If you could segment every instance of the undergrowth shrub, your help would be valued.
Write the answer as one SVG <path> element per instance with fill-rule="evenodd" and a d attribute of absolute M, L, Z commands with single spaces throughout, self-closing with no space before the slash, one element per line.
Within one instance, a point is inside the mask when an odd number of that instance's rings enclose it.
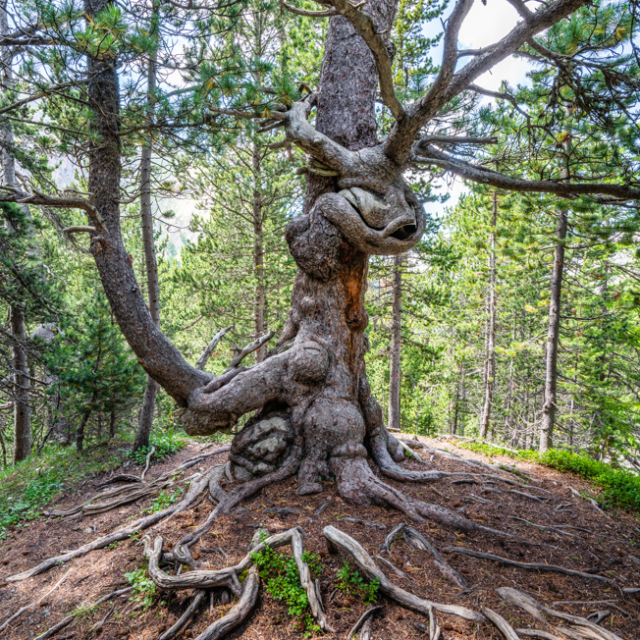
<path fill-rule="evenodd" d="M 136 464 L 143 465 L 148 454 L 153 445 L 156 449 L 152 457 L 158 462 L 174 454 L 187 444 L 187 440 L 183 437 L 174 429 L 161 429 L 153 432 L 150 438 L 150 445 L 131 453 L 130 457 L 134 460 Z"/>
<path fill-rule="evenodd" d="M 472 442 L 457 442 L 457 446 L 489 456 L 502 455 L 517 459 L 535 462 L 562 472 L 569 472 L 587 480 L 602 489 L 602 493 L 596 499 L 605 506 L 614 506 L 627 509 L 633 509 L 640 512 L 640 476 L 624 469 L 616 468 L 604 462 L 595 460 L 587 455 L 564 450 L 552 449 L 543 454 L 530 450 L 522 450 L 514 451 L 484 443 Z"/>
<path fill-rule="evenodd" d="M 299 575 L 295 559 L 277 552 L 273 549 L 266 545 L 263 551 L 261 551 L 250 555 L 259 571 L 260 577 L 264 580 L 267 593 L 277 601 L 282 602 L 288 607 L 288 615 L 296 619 L 306 638 L 322 631 L 308 611 L 309 605 L 307 593 L 300 583 Z M 309 567 L 312 579 L 318 577 L 324 569 L 316 554 L 304 552 L 303 559 Z M 260 535 L 263 540 L 266 536 Z"/>
<path fill-rule="evenodd" d="M 369 605 L 375 603 L 377 599 L 380 583 L 379 577 L 372 581 L 368 581 L 361 576 L 357 569 L 351 568 L 346 561 L 337 573 L 337 588 L 347 595 L 352 595 L 359 596 L 365 604 Z"/>
<path fill-rule="evenodd" d="M 126 580 L 132 585 L 133 589 L 130 600 L 142 605 L 143 609 L 147 609 L 151 605 L 156 594 L 156 586 L 149 576 L 146 568 L 140 567 L 131 572 L 123 574 Z"/>

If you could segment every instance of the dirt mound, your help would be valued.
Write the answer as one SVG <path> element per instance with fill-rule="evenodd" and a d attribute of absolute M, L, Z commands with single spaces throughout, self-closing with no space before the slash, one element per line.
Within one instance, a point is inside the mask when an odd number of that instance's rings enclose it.
<path fill-rule="evenodd" d="M 585 482 L 534 464 L 518 463 L 519 474 L 473 466 L 439 452 L 426 452 L 424 465 L 414 461 L 404 466 L 418 470 L 429 468 L 459 473 L 431 484 L 396 485 L 413 498 L 456 510 L 473 522 L 509 535 L 499 535 L 487 531 L 461 532 L 432 523 L 410 524 L 436 551 L 422 549 L 406 531 L 392 537 L 389 550 L 379 548 L 403 518 L 396 512 L 377 507 L 351 507 L 337 495 L 335 483 L 326 483 L 325 493 L 299 497 L 296 480 L 290 479 L 267 487 L 227 515 L 220 515 L 191 551 L 199 570 L 218 570 L 238 564 L 247 554 L 250 542 L 262 525 L 271 535 L 298 527 L 305 552 L 315 553 L 324 567 L 316 580 L 332 633 L 320 633 L 317 637 L 344 638 L 367 608 L 359 589 L 341 589 L 338 575 L 355 575 L 353 561 L 349 574 L 344 574 L 345 550 L 328 547 L 324 529 L 332 526 L 358 542 L 392 586 L 429 602 L 464 607 L 490 618 L 495 611 L 515 629 L 538 629 L 562 638 L 602 637 L 635 640 L 640 637 L 640 595 L 629 591 L 640 586 L 639 533 L 637 515 L 623 512 L 602 513 L 573 492 L 588 488 Z M 0 637 L 16 640 L 31 640 L 73 614 L 73 619 L 52 638 L 156 639 L 181 617 L 198 590 L 157 590 L 152 604 L 131 600 L 131 592 L 119 594 L 90 609 L 89 605 L 105 595 L 130 586 L 124 575 L 144 567 L 141 534 L 92 552 L 63 565 L 23 581 L 6 583 L 6 579 L 68 549 L 73 549 L 139 518 L 145 510 L 163 507 L 168 500 L 181 500 L 177 486 L 101 514 L 36 520 L 24 528 L 14 528 L 3 545 L 1 559 L 0 626 L 26 604 L 37 603 L 0 632 Z M 267 639 L 302 638 L 304 631 L 299 618 L 288 616 L 286 605 L 269 595 L 262 580 L 257 604 L 228 638 Z M 381 585 L 368 633 L 372 639 L 428 638 L 429 616 L 401 606 Z M 143 533 L 152 539 L 162 536 L 165 552 L 198 526 L 212 509 L 212 499 L 206 498 L 188 510 L 161 521 Z M 444 639 L 503 638 L 497 626 L 489 620 L 476 623 L 434 608 L 435 619 Z M 235 605 L 217 591 L 214 599 L 206 592 L 191 622 L 175 637 L 194 638 Z M 147 480 L 153 482 L 200 451 L 193 445 L 148 472 Z M 98 493 L 97 487 L 84 485 L 65 495 L 54 508 L 66 511 Z M 227 452 L 199 461 L 184 474 L 200 473 L 227 460 Z M 518 591 L 550 609 L 542 613 L 513 601 Z M 598 612 L 591 620 L 600 622 L 595 631 L 554 613 L 585 617 Z M 486 461 L 486 457 L 447 446 L 470 461 Z M 460 585 L 442 569 L 444 565 L 459 575 Z M 65 575 L 64 581 L 49 595 L 44 595 Z M 424 440 L 429 446 L 442 447 L 437 442 Z M 277 550 L 288 556 L 288 546 Z"/>

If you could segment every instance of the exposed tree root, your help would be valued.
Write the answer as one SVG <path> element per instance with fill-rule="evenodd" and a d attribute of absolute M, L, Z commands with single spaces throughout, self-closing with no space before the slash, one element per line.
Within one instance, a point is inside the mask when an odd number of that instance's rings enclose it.
<path fill-rule="evenodd" d="M 367 621 L 378 612 L 382 610 L 383 606 L 374 606 L 368 608 L 360 617 L 353 626 L 347 634 L 346 638 L 350 640 L 358 631 L 363 625 Z"/>
<path fill-rule="evenodd" d="M 297 471 L 301 455 L 301 445 L 297 440 L 291 448 L 287 457 L 280 468 L 269 474 L 244 483 L 232 491 L 225 494 L 215 508 L 203 522 L 192 532 L 188 534 L 179 541 L 178 546 L 185 546 L 189 547 L 196 543 L 203 535 L 209 531 L 215 520 L 220 514 L 226 514 L 244 500 L 270 484 L 289 478 Z M 213 475 L 211 471 L 207 476 L 208 484 Z"/>
<path fill-rule="evenodd" d="M 4 631 L 10 624 L 25 612 L 35 607 L 58 588 L 67 578 L 71 570 L 70 568 L 62 577 L 51 589 L 35 601 L 27 605 L 22 607 L 15 613 L 8 618 L 0 627 L 0 632 Z"/>
<path fill-rule="evenodd" d="M 434 609 L 441 612 L 458 616 L 464 619 L 479 622 L 484 620 L 484 615 L 461 606 L 442 604 L 424 600 L 402 589 L 391 583 L 360 544 L 348 535 L 331 526 L 326 526 L 323 531 L 330 552 L 342 551 L 355 563 L 359 571 L 369 580 L 379 579 L 380 591 L 403 606 L 428 616 L 430 611 Z"/>
<path fill-rule="evenodd" d="M 210 476 L 218 467 L 214 467 L 206 473 L 192 482 L 183 500 L 161 511 L 136 520 L 129 524 L 105 536 L 99 538 L 78 548 L 47 559 L 30 569 L 6 578 L 7 582 L 14 582 L 24 580 L 41 573 L 61 564 L 85 555 L 94 550 L 103 548 L 114 542 L 123 540 L 138 532 L 146 529 L 158 523 L 167 517 L 185 510 L 190 507 L 196 502 L 200 495 L 208 486 Z"/>
<path fill-rule="evenodd" d="M 547 622 L 543 614 L 560 619 L 571 624 L 571 628 L 568 632 L 573 632 L 576 636 L 585 640 L 622 640 L 619 636 L 608 630 L 584 618 L 555 610 L 540 604 L 530 596 L 513 588 L 503 587 L 495 590 L 503 599 L 516 606 L 524 610 L 541 622 Z M 572 637 L 573 634 L 567 634 L 564 629 L 558 628 L 558 630 Z"/>
<path fill-rule="evenodd" d="M 429 552 L 433 557 L 436 565 L 445 579 L 451 582 L 460 588 L 464 590 L 469 588 L 467 581 L 456 571 L 449 565 L 439 551 L 416 530 L 408 526 L 404 528 L 404 536 L 408 543 L 415 548 L 421 549 Z"/>
<path fill-rule="evenodd" d="M 517 629 L 516 632 L 519 637 L 532 638 L 540 638 L 543 640 L 564 640 L 558 636 L 552 634 L 545 631 L 532 629 Z"/>
<path fill-rule="evenodd" d="M 199 634 L 195 640 L 217 640 L 221 638 L 244 621 L 252 611 L 256 604 L 259 590 L 259 577 L 256 567 L 251 567 L 245 580 L 242 596 L 234 607 L 224 616 L 216 621 Z"/>
<path fill-rule="evenodd" d="M 156 538 L 152 548 L 149 537 L 144 538 L 145 554 L 149 561 L 149 577 L 160 589 L 169 590 L 194 588 L 200 590 L 223 586 L 228 588 L 240 598 L 233 618 L 227 621 L 237 620 L 231 627 L 226 624 L 214 629 L 215 623 L 199 636 L 203 638 L 217 638 L 234 626 L 238 624 L 248 615 L 249 603 L 255 604 L 255 596 L 247 595 L 248 578 L 243 587 L 240 583 L 239 576 L 250 569 L 249 575 L 255 575 L 257 589 L 258 578 L 254 570 L 253 554 L 259 553 L 267 547 L 276 548 L 290 544 L 298 570 L 301 585 L 305 589 L 312 614 L 323 631 L 331 631 L 320 601 L 319 594 L 313 581 L 307 564 L 303 559 L 303 546 L 299 531 L 295 528 L 282 533 L 271 536 L 253 546 L 252 552 L 246 555 L 241 562 L 233 566 L 218 570 L 197 570 L 185 572 L 175 576 L 168 575 L 158 567 L 162 554 L 162 538 Z M 253 587 L 248 591 L 252 592 Z"/>
<path fill-rule="evenodd" d="M 207 590 L 198 590 L 196 593 L 188 607 L 180 618 L 167 630 L 157 639 L 159 640 L 172 640 L 189 622 L 207 595 Z"/>
<path fill-rule="evenodd" d="M 42 634 L 36 637 L 34 640 L 47 640 L 57 634 L 61 630 L 69 625 L 76 620 L 76 615 L 70 615 L 65 618 Z M 117 590 L 99 598 L 98 600 L 90 605 L 90 608 L 94 608 L 106 601 L 132 591 L 132 587 L 128 587 L 123 589 Z"/>
<path fill-rule="evenodd" d="M 506 640 L 519 640 L 518 636 L 509 623 L 501 616 L 494 611 L 486 607 L 482 607 L 482 612 L 488 620 L 490 620 L 502 634 Z"/>
<path fill-rule="evenodd" d="M 612 583 L 616 582 L 609 578 L 595 574 L 586 573 L 551 564 L 541 563 L 525 563 L 512 560 L 491 554 L 483 553 L 460 547 L 448 547 L 443 550 L 450 553 L 457 553 L 491 561 L 497 562 L 505 566 L 511 566 L 531 571 L 538 571 L 560 573 L 566 575 L 579 577 Z"/>

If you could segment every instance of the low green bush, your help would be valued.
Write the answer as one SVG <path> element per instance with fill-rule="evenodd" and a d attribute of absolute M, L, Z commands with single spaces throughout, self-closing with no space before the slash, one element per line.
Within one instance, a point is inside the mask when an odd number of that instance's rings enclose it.
<path fill-rule="evenodd" d="M 187 440 L 174 429 L 160 429 L 153 432 L 150 438 L 150 445 L 131 453 L 130 456 L 137 464 L 143 465 L 147 455 L 153 446 L 156 448 L 152 458 L 159 461 L 174 454 L 187 444 Z"/>
<path fill-rule="evenodd" d="M 252 554 L 252 558 L 259 571 L 259 575 L 265 582 L 267 592 L 277 601 L 283 602 L 288 608 L 288 615 L 297 619 L 303 628 L 305 637 L 308 637 L 322 631 L 308 612 L 309 605 L 307 593 L 300 583 L 299 575 L 295 559 L 277 552 L 266 545 L 264 550 L 257 553 Z M 303 559 L 309 567 L 313 579 L 321 574 L 324 568 L 315 554 L 304 552 Z"/>

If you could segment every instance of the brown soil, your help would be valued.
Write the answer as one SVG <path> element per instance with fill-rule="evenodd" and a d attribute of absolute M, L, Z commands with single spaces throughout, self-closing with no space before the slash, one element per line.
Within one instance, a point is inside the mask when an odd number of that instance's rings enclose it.
<path fill-rule="evenodd" d="M 411 549 L 404 540 L 397 540 L 388 559 L 407 575 L 406 580 L 381 567 L 394 584 L 431 601 L 462 605 L 478 611 L 484 605 L 500 613 L 516 628 L 541 628 L 562 635 L 500 599 L 494 589 L 507 585 L 527 592 L 540 602 L 566 612 L 584 616 L 607 608 L 613 614 L 602 624 L 625 640 L 640 639 L 640 595 L 624 595 L 619 587 L 640 587 L 640 535 L 637 514 L 610 511 L 610 520 L 597 512 L 591 504 L 574 496 L 567 487 L 594 490 L 584 481 L 534 464 L 519 462 L 517 467 L 530 477 L 531 493 L 552 498 L 542 504 L 511 492 L 505 483 L 451 484 L 450 478 L 431 485 L 402 485 L 390 482 L 416 498 L 463 511 L 471 520 L 518 536 L 514 541 L 487 533 L 466 535 L 432 524 L 412 525 L 440 548 L 460 546 L 521 561 L 554 564 L 582 571 L 599 570 L 617 583 L 502 567 L 489 561 L 451 553 L 443 553 L 452 566 L 473 586 L 466 594 L 444 580 L 427 553 Z M 142 547 L 131 539 L 110 549 L 100 550 L 24 582 L 7 584 L 3 579 L 61 551 L 77 547 L 139 515 L 153 500 L 147 499 L 95 517 L 39 520 L 11 531 L 0 552 L 0 625 L 15 611 L 46 593 L 66 572 L 70 572 L 63 584 L 37 607 L 24 613 L 1 637 L 13 640 L 30 640 L 77 609 L 126 584 L 123 574 L 142 565 Z M 326 567 L 319 580 L 328 618 L 337 633 L 315 637 L 343 638 L 366 607 L 361 601 L 335 591 L 336 573 L 343 560 L 328 553 L 321 529 L 330 523 L 357 539 L 373 557 L 391 528 L 404 519 L 401 514 L 376 507 L 356 508 L 344 503 L 336 494 L 335 485 L 328 482 L 322 495 L 299 497 L 294 479 L 269 487 L 226 517 L 222 517 L 192 550 L 205 568 L 221 568 L 242 559 L 259 524 L 264 524 L 272 534 L 296 526 L 302 527 L 305 550 L 317 552 Z M 59 632 L 55 638 L 152 640 L 174 623 L 189 602 L 192 592 L 159 593 L 154 605 L 144 611 L 125 596 L 120 598 L 102 628 L 92 629 L 114 606 L 108 601 Z M 275 602 L 262 588 L 259 605 L 247 621 L 227 637 L 253 640 L 302 638 L 302 632 L 281 603 Z M 423 626 L 428 621 L 382 597 L 383 612 L 372 621 L 372 639 L 428 638 Z M 167 549 L 205 517 L 212 505 L 207 501 L 147 533 L 163 536 Z M 490 623 L 474 625 L 455 617 L 438 614 L 444 640 L 502 638 Z M 179 638 L 193 638 L 231 605 L 224 607 L 203 607 Z M 98 477 L 58 499 L 55 508 L 68 508 L 94 495 Z M 573 531 L 573 538 L 543 531 L 509 517 L 523 518 L 540 525 L 573 525 L 598 533 L 594 535 Z M 155 477 L 197 453 L 200 447 L 193 444 L 166 462 L 153 466 L 148 474 Z M 437 456 L 429 466 L 452 471 L 469 471 L 469 466 Z M 425 439 L 429 443 L 477 460 L 488 460 L 481 455 Z M 384 524 L 386 529 L 339 521 L 344 515 Z M 282 517 L 264 512 L 271 507 L 297 509 L 298 514 Z M 552 605 L 559 601 L 602 601 L 615 601 L 605 604 Z M 330 503 L 319 517 L 313 513 L 324 502 Z M 534 491 L 535 486 L 551 491 L 552 495 Z M 514 463 L 511 459 L 494 458 L 494 462 Z M 491 501 L 491 505 L 473 500 L 472 496 Z M 221 463 L 228 454 L 220 454 L 214 462 Z M 572 507 L 556 511 L 557 506 L 570 503 Z"/>

